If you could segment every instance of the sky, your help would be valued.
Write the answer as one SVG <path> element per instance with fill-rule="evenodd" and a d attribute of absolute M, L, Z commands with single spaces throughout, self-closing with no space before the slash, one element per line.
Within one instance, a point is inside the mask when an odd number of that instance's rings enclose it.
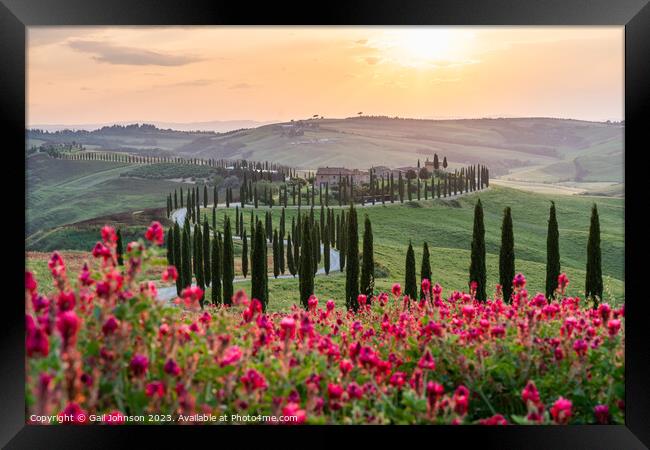
<path fill-rule="evenodd" d="M 553 117 L 600 121 L 624 119 L 624 27 L 254 27 L 204 26 L 194 27 L 29 27 L 27 38 L 27 125 L 107 123 L 135 121 L 180 123 L 235 120 L 284 121 L 307 118 L 317 114 L 328 118 L 352 117 L 358 114 L 424 118 Z"/>

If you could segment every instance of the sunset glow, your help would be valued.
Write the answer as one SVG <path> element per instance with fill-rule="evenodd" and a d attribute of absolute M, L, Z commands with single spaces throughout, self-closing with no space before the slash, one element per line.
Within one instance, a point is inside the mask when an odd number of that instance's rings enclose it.
<path fill-rule="evenodd" d="M 282 121 L 320 115 L 327 117 L 349 117 L 361 112 L 365 114 L 423 118 L 544 116 L 596 120 L 623 120 L 623 27 L 204 27 L 31 27 L 28 31 L 28 124 L 81 124 L 132 121 L 190 122 L 228 120 Z"/>

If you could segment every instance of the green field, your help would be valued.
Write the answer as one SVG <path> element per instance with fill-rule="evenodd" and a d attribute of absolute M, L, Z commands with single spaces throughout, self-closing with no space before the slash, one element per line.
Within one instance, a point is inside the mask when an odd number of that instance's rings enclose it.
<path fill-rule="evenodd" d="M 100 161 L 74 161 L 50 158 L 42 153 L 27 158 L 26 236 L 54 228 L 61 225 L 72 223 L 118 212 L 160 207 L 164 207 L 166 194 L 181 186 L 185 187 L 191 185 L 164 180 L 149 180 L 119 176 L 133 169 L 133 165 Z"/>
<path fill-rule="evenodd" d="M 468 274 L 473 217 L 473 209 L 476 199 L 480 197 L 484 207 L 488 272 L 488 286 L 493 287 L 498 281 L 498 258 L 502 212 L 507 205 L 511 207 L 514 221 L 516 268 L 527 276 L 530 294 L 545 290 L 546 232 L 550 200 L 555 200 L 560 231 L 560 246 L 562 270 L 566 272 L 571 281 L 568 292 L 573 295 L 583 295 L 586 259 L 586 250 L 591 206 L 595 200 L 599 208 L 604 282 L 608 301 L 619 303 L 624 297 L 624 203 L 622 199 L 575 196 L 548 196 L 494 186 L 484 193 L 469 195 L 458 200 L 431 200 L 413 204 L 378 206 L 358 209 L 360 228 L 360 240 L 364 214 L 368 214 L 373 226 L 376 263 L 388 269 L 389 276 L 377 279 L 376 285 L 379 290 L 389 290 L 393 282 L 404 283 L 405 254 L 409 239 L 413 241 L 418 269 L 424 240 L 429 243 L 434 283 L 438 282 L 447 290 L 467 290 Z M 298 281 L 291 279 L 271 279 L 269 283 L 271 310 L 284 309 L 298 300 Z M 341 273 L 328 276 L 317 276 L 315 281 L 316 295 L 323 300 L 331 298 L 340 303 L 344 301 L 343 295 L 345 280 Z M 234 216 L 234 209 L 221 209 L 217 216 L 220 225 L 225 213 Z M 273 208 L 274 227 L 279 223 L 280 208 Z M 288 229 L 296 209 L 287 209 Z M 250 210 L 244 209 L 244 223 L 249 227 Z M 249 282 L 243 282 L 235 286 L 250 289 Z M 257 211 L 263 217 L 264 209 Z"/>

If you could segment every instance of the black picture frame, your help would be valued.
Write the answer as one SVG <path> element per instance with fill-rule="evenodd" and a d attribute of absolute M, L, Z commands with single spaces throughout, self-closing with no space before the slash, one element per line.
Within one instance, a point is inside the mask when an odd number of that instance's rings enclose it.
<path fill-rule="evenodd" d="M 387 443 L 393 438 L 403 445 L 454 445 L 454 449 L 469 444 L 483 448 L 578 448 L 637 449 L 650 447 L 650 345 L 648 321 L 650 302 L 644 298 L 643 273 L 645 263 L 638 255 L 644 255 L 643 226 L 646 219 L 642 217 L 644 201 L 643 152 L 648 148 L 643 122 L 650 98 L 650 6 L 647 0 L 500 0 L 480 1 L 462 0 L 428 1 L 424 0 L 285 3 L 266 2 L 259 5 L 247 2 L 150 0 L 144 1 L 128 0 L 0 0 L 0 114 L 5 158 L 12 153 L 16 156 L 7 168 L 9 213 L 3 227 L 4 240 L 14 244 L 4 255 L 5 278 L 13 295 L 4 297 L 0 345 L 2 356 L 0 392 L 0 443 L 6 448 L 120 448 L 146 436 L 146 445 L 176 446 L 178 441 L 188 446 L 202 437 L 215 444 L 228 437 L 249 447 L 252 429 L 267 442 L 276 439 L 287 446 L 308 445 L 321 435 L 330 446 L 344 441 L 350 431 Z M 297 429 L 286 427 L 191 427 L 118 427 L 26 426 L 24 395 L 24 317 L 22 270 L 15 262 L 26 256 L 19 240 L 9 238 L 25 232 L 20 220 L 25 198 L 16 190 L 25 162 L 21 152 L 25 137 L 25 45 L 26 27 L 38 25 L 209 25 L 297 24 L 312 25 L 625 25 L 625 183 L 625 236 L 634 248 L 626 247 L 626 375 L 626 422 L 625 426 L 435 427 L 304 427 Z"/>

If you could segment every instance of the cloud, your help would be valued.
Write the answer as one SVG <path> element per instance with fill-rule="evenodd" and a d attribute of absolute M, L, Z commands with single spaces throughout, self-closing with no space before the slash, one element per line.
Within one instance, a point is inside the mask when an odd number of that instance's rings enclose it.
<path fill-rule="evenodd" d="M 229 89 L 250 89 L 254 87 L 254 86 L 247 83 L 238 83 L 229 87 Z"/>
<path fill-rule="evenodd" d="M 358 39 L 360 40 L 356 40 L 355 43 L 361 45 L 365 45 L 368 41 L 368 39 Z"/>
<path fill-rule="evenodd" d="M 377 57 L 365 57 L 364 59 L 366 63 L 370 65 L 374 65 L 381 61 L 381 58 Z"/>
<path fill-rule="evenodd" d="M 163 86 L 169 86 L 190 87 L 196 87 L 205 86 L 220 82 L 222 80 L 212 79 L 198 79 L 194 80 L 190 80 L 182 81 L 170 84 Z"/>
<path fill-rule="evenodd" d="M 143 49 L 132 47 L 114 45 L 106 42 L 83 40 L 73 40 L 68 42 L 68 46 L 73 49 L 80 52 L 92 54 L 94 59 L 101 62 L 118 65 L 144 65 L 167 66 L 181 66 L 202 60 L 194 56 L 165 54 Z"/>

